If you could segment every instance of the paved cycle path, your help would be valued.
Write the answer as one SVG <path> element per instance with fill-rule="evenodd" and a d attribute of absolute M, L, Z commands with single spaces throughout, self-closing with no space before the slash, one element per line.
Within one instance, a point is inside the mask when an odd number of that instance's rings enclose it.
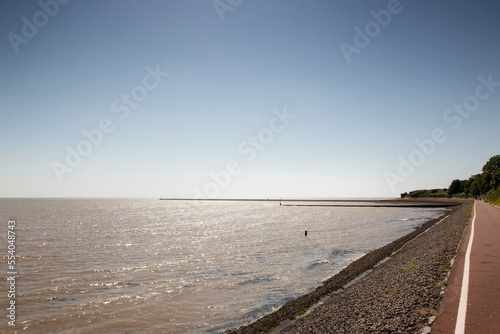
<path fill-rule="evenodd" d="M 482 201 L 476 201 L 473 216 L 465 233 L 455 261 L 440 309 L 441 313 L 431 327 L 433 334 L 440 333 L 456 333 L 475 334 L 500 333 L 500 209 Z"/>

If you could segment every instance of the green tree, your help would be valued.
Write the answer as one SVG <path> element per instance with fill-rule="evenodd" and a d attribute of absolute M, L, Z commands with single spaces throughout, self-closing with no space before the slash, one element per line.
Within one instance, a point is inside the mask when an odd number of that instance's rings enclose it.
<path fill-rule="evenodd" d="M 484 189 L 485 193 L 489 191 L 489 190 L 493 190 L 500 186 L 500 155 L 495 155 L 489 159 L 487 163 L 482 168 L 484 180 L 485 184 L 484 185 L 486 189 Z"/>
<path fill-rule="evenodd" d="M 483 182 L 482 176 L 481 174 L 477 174 L 470 177 L 465 188 L 466 195 L 469 196 L 476 197 L 481 195 L 482 186 Z"/>
<path fill-rule="evenodd" d="M 448 193 L 451 197 L 452 196 L 455 194 L 461 193 L 463 191 L 462 186 L 462 181 L 458 179 L 454 179 L 456 180 L 453 180 L 448 189 Z"/>
<path fill-rule="evenodd" d="M 485 165 L 483 166 L 482 171 L 485 172 L 491 172 L 500 170 L 500 155 L 496 155 L 492 157 L 491 157 Z"/>

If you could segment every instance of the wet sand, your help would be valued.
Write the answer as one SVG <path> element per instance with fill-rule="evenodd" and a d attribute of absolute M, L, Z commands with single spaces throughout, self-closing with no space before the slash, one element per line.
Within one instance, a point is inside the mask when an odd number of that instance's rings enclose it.
<path fill-rule="evenodd" d="M 274 328 L 273 333 L 398 333 L 421 332 L 429 323 L 429 319 L 436 315 L 441 298 L 441 292 L 446 284 L 451 262 L 455 255 L 471 212 L 471 201 L 441 200 L 396 200 L 387 202 L 404 204 L 433 205 L 439 204 L 457 205 L 450 215 L 427 222 L 411 233 L 398 239 L 387 245 L 369 253 L 354 262 L 310 293 L 289 302 L 276 311 L 246 326 L 230 331 L 230 333 L 267 333 Z"/>

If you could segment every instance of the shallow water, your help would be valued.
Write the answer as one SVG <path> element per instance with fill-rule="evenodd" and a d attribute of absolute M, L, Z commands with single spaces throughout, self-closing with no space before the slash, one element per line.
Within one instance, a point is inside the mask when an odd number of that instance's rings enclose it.
<path fill-rule="evenodd" d="M 438 217 L 444 210 L 416 208 L 281 207 L 276 202 L 206 202 L 162 201 L 155 199 L 0 199 L 0 221 L 6 235 L 8 219 L 17 218 L 18 276 L 16 284 L 17 332 L 36 333 L 187 333 L 212 332 L 243 324 L 269 312 L 286 301 L 310 291 L 359 257 L 408 233 L 427 219 Z M 7 244 L 5 236 L 0 241 L 2 268 L 6 268 Z M 1 309 L 7 308 L 7 284 L 1 284 L 0 295 Z M 6 269 L 0 272 L 0 277 L 5 278 Z"/>

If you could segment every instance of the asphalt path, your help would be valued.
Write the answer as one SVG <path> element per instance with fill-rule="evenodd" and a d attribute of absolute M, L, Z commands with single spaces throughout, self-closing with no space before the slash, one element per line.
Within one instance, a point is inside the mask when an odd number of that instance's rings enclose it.
<path fill-rule="evenodd" d="M 450 276 L 448 285 L 444 292 L 444 298 L 440 309 L 440 313 L 432 326 L 432 333 L 463 333 L 467 334 L 484 333 L 500 333 L 500 209 L 482 201 L 476 201 L 474 211 L 458 251 Z"/>

